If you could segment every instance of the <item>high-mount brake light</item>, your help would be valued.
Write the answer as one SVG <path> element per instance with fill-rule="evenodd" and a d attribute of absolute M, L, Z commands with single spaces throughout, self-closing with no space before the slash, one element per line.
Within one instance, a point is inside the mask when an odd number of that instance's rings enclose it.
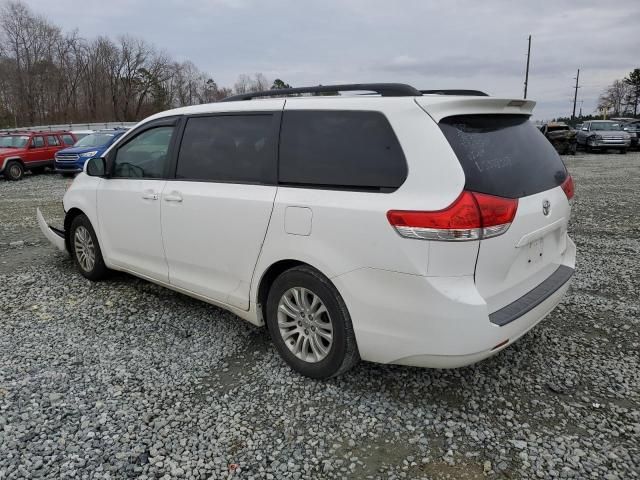
<path fill-rule="evenodd" d="M 505 233 L 508 229 L 515 216 L 518 205 L 518 199 L 505 198 L 469 191 L 465 191 L 449 206 L 443 210 L 433 211 L 416 211 L 392 210 L 387 213 L 388 221 L 402 237 L 418 239 L 442 241 L 468 241 L 494 237 Z"/>
<path fill-rule="evenodd" d="M 565 193 L 569 201 L 572 199 L 575 193 L 575 188 L 573 180 L 570 174 L 567 177 L 562 184 L 561 187 Z"/>

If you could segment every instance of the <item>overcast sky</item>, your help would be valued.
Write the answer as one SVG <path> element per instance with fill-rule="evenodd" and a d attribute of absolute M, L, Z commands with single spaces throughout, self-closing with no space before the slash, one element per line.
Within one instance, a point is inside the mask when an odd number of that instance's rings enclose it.
<path fill-rule="evenodd" d="M 278 77 L 295 86 L 349 82 L 406 82 L 418 88 L 467 88 L 484 90 L 495 96 L 522 97 L 528 35 L 533 34 L 530 78 L 528 98 L 538 101 L 535 118 L 548 118 L 570 114 L 576 70 L 580 68 L 580 88 L 578 98 L 584 100 L 583 113 L 591 113 L 595 109 L 598 94 L 613 81 L 640 67 L 640 0 L 583 0 L 579 1 L 523 0 L 315 0 L 25 0 L 29 6 L 66 30 L 78 29 L 82 37 L 130 35 L 141 37 L 180 60 L 190 59 L 222 85 L 231 86 L 240 73 L 262 72 L 271 80 Z"/>

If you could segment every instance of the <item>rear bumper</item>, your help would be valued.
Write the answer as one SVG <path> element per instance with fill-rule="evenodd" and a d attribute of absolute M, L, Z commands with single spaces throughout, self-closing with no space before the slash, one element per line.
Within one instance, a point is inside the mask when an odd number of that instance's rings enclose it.
<path fill-rule="evenodd" d="M 569 275 L 543 295 L 536 295 L 534 289 L 526 295 L 530 301 L 501 326 L 490 321 L 497 312 L 490 312 L 485 301 L 476 289 L 473 276 L 451 277 L 425 277 L 372 269 L 361 269 L 332 279 L 345 301 L 350 312 L 361 358 L 368 361 L 434 368 L 454 368 L 471 364 L 493 355 L 517 340 L 535 326 L 558 305 L 570 285 Z M 574 269 L 575 247 L 570 239 L 564 265 L 560 265 L 563 275 Z"/>

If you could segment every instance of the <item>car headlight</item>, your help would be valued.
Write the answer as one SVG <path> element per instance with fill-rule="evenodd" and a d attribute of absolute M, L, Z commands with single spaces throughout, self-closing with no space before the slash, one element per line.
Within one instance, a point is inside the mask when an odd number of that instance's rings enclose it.
<path fill-rule="evenodd" d="M 89 152 L 83 153 L 78 156 L 82 157 L 87 158 L 93 157 L 99 152 L 97 151 L 91 151 Z"/>

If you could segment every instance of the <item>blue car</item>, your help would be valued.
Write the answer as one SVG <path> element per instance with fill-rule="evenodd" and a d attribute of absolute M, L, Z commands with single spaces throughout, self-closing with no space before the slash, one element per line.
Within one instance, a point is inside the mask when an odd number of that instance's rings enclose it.
<path fill-rule="evenodd" d="M 89 159 L 102 156 L 105 151 L 121 136 L 128 130 L 124 129 L 117 129 L 115 130 L 104 130 L 95 132 L 85 136 L 79 140 L 71 147 L 60 150 L 55 154 L 55 171 L 65 176 L 71 176 L 83 170 L 84 165 Z"/>

